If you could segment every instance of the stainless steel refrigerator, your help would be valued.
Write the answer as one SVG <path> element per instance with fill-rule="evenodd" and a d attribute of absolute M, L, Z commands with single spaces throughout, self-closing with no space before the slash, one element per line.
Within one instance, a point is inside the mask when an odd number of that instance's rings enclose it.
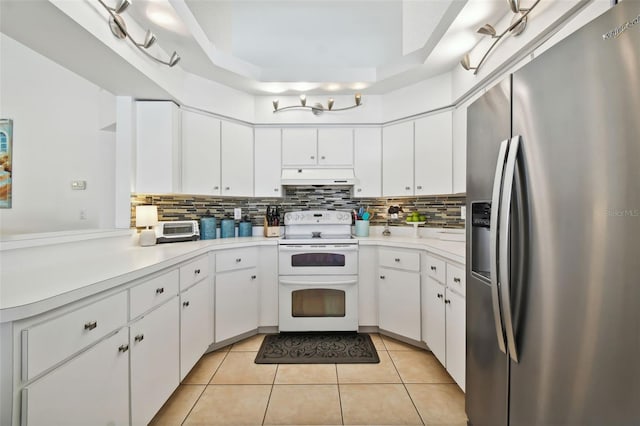
<path fill-rule="evenodd" d="M 466 409 L 470 424 L 478 426 L 577 425 L 640 425 L 640 1 L 625 0 L 567 38 L 488 91 L 468 108 L 467 189 L 467 340 Z"/>

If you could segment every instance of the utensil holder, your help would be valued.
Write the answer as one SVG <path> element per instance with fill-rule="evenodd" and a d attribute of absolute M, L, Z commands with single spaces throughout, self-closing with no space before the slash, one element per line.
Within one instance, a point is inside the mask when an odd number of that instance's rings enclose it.
<path fill-rule="evenodd" d="M 369 235 L 369 221 L 367 220 L 356 220 L 355 223 L 355 233 L 356 237 L 368 237 Z"/>
<path fill-rule="evenodd" d="M 263 232 L 265 237 L 279 237 L 280 235 L 280 226 L 269 226 L 266 217 L 265 218 L 263 224 Z"/>

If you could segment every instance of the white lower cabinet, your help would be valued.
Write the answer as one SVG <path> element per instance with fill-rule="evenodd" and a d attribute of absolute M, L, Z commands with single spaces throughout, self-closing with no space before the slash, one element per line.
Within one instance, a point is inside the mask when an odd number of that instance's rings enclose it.
<path fill-rule="evenodd" d="M 130 354 L 131 370 L 130 374 L 131 390 L 131 417 L 132 425 L 147 425 L 168 398 L 179 385 L 179 316 L 178 297 L 176 295 L 166 303 L 148 313 L 130 325 Z"/>
<path fill-rule="evenodd" d="M 72 425 L 84 426 L 89 425 L 129 425 L 129 391 L 128 387 L 129 361 L 128 329 L 125 327 L 51 372 L 23 388 L 22 393 L 22 424 L 31 426 Z"/>
<path fill-rule="evenodd" d="M 213 319 L 212 288 L 210 278 L 206 278 L 180 294 L 180 381 L 182 381 L 204 353 L 213 341 Z"/>
<path fill-rule="evenodd" d="M 258 328 L 258 299 L 259 291 L 257 275 L 257 270 L 255 266 L 250 268 L 216 274 L 215 293 L 215 343 L 220 342 Z"/>
<path fill-rule="evenodd" d="M 358 324 L 361 326 L 374 326 L 378 325 L 378 278 L 377 274 L 378 270 L 378 249 L 374 246 L 360 246 L 358 256 Z"/>
<path fill-rule="evenodd" d="M 405 271 L 379 267 L 378 296 L 379 328 L 417 341 L 420 341 L 420 274 L 416 272 Z"/>
<path fill-rule="evenodd" d="M 465 387 L 466 341 L 466 307 L 465 298 L 453 291 L 447 289 L 445 302 L 446 316 L 446 340 L 447 356 L 446 367 L 448 372 L 464 391 Z"/>
<path fill-rule="evenodd" d="M 432 352 L 441 363 L 446 366 L 445 307 L 445 286 L 429 276 L 425 278 L 426 283 L 423 293 L 423 305 L 424 309 L 423 320 L 424 340 L 427 344 Z"/>

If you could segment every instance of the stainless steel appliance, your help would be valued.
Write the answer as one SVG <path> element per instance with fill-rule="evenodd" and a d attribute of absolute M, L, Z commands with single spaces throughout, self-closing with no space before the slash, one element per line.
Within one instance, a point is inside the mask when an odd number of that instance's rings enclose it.
<path fill-rule="evenodd" d="M 156 235 L 156 239 L 157 243 L 179 242 L 188 241 L 194 241 L 200 239 L 200 234 L 199 225 L 197 220 L 185 220 L 181 221 L 160 221 L 154 228 Z"/>
<path fill-rule="evenodd" d="M 284 218 L 285 235 L 279 242 L 279 331 L 358 331 L 358 242 L 351 237 L 351 212 L 333 211 L 299 211 L 286 213 Z"/>
<path fill-rule="evenodd" d="M 635 1 L 624 1 L 550 49 L 487 93 L 468 108 L 467 194 L 469 215 L 467 221 L 467 348 L 466 409 L 471 425 L 640 425 L 640 287 L 638 276 L 640 242 L 640 4 Z"/>

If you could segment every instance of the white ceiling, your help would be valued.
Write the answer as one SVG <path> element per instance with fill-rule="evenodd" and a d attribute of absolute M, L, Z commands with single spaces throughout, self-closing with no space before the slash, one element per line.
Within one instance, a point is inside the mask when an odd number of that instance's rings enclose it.
<path fill-rule="evenodd" d="M 133 19 L 143 27 L 151 29 L 157 36 L 159 45 L 168 53 L 176 50 L 182 58 L 179 66 L 191 73 L 255 94 L 298 94 L 352 93 L 356 90 L 371 94 L 385 93 L 447 71 L 458 65 L 461 56 L 472 48 L 482 38 L 474 31 L 485 23 L 495 23 L 508 12 L 507 2 L 503 0 L 202 0 L 132 0 L 132 5 L 121 15 L 126 19 Z"/>

